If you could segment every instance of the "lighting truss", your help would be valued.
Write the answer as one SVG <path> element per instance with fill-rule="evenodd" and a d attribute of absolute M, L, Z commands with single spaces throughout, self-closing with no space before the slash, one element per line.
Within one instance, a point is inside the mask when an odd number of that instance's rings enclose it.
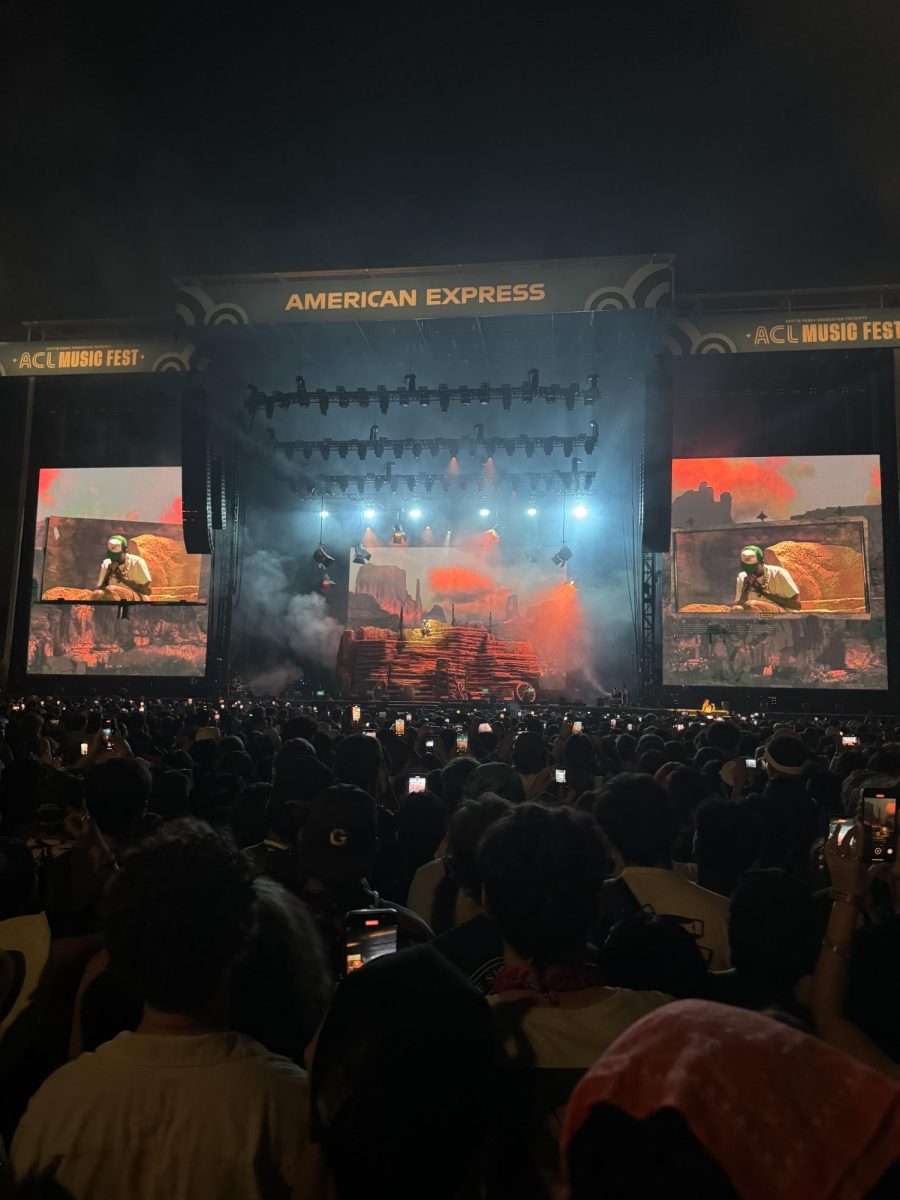
<path fill-rule="evenodd" d="M 427 451 L 434 457 L 443 450 L 456 457 L 463 450 L 474 456 L 480 449 L 492 458 L 501 449 L 510 457 L 518 450 L 533 450 L 536 441 L 546 456 L 561 448 L 569 458 L 577 447 L 590 455 L 597 446 L 597 437 L 594 433 L 534 438 L 523 434 L 512 437 L 495 437 L 480 435 L 455 438 L 439 437 L 422 439 L 406 438 L 332 439 L 280 441 L 276 439 L 272 430 L 268 428 L 272 449 L 290 459 L 299 453 L 308 461 L 314 454 L 326 459 L 336 453 L 342 460 L 353 454 L 363 461 L 370 452 L 379 459 L 387 449 L 399 460 L 407 452 L 418 458 Z"/>
<path fill-rule="evenodd" d="M 371 388 L 348 389 L 343 387 L 308 389 L 304 377 L 298 374 L 294 392 L 263 392 L 254 385 L 248 385 L 250 394 L 245 402 L 247 411 L 252 415 L 263 409 L 271 420 L 276 408 L 287 409 L 294 405 L 303 408 L 317 407 L 324 416 L 333 403 L 344 409 L 354 404 L 364 408 L 376 404 L 385 415 L 393 404 L 407 408 L 412 402 L 424 406 L 435 402 L 443 413 L 447 413 L 451 404 L 470 405 L 474 402 L 485 406 L 497 401 L 508 413 L 513 400 L 526 404 L 541 400 L 549 404 L 561 403 L 571 412 L 578 403 L 588 406 L 596 404 L 601 397 L 597 375 L 589 376 L 585 385 L 540 384 L 538 370 L 531 369 L 526 380 L 518 385 L 495 385 L 485 383 L 475 386 L 441 384 L 434 388 L 419 386 L 415 375 L 404 376 L 404 386 L 391 388 L 381 384 Z"/>
<path fill-rule="evenodd" d="M 305 494 L 309 497 L 325 497 L 346 496 L 352 500 L 380 494 L 386 487 L 391 495 L 403 495 L 404 503 L 425 500 L 438 482 L 443 492 L 476 496 L 494 495 L 501 491 L 525 493 L 530 496 L 545 495 L 586 496 L 591 493 L 597 472 L 571 471 L 547 472 L 497 472 L 488 477 L 482 474 L 430 475 L 426 474 L 342 475 L 321 475 L 304 480 L 293 480 L 290 485 L 295 494 Z"/>

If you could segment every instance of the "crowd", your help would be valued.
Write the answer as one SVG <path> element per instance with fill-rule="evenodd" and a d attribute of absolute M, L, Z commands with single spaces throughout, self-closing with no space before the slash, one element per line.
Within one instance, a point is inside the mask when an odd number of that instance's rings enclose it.
<path fill-rule="evenodd" d="M 0 1195 L 157 1198 L 553 1198 L 689 1196 L 849 1200 L 900 1195 L 900 872 L 895 864 L 900 718 L 784 719 L 542 709 L 362 709 L 246 699 L 148 701 L 90 695 L 74 702 L 32 698 L 0 703 Z"/>

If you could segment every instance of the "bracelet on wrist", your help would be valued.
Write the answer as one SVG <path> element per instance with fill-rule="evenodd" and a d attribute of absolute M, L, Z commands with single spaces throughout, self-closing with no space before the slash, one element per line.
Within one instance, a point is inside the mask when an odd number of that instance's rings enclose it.
<path fill-rule="evenodd" d="M 858 893 L 848 892 L 831 887 L 830 892 L 831 897 L 834 902 L 850 904 L 858 908 L 862 907 L 864 896 Z"/>

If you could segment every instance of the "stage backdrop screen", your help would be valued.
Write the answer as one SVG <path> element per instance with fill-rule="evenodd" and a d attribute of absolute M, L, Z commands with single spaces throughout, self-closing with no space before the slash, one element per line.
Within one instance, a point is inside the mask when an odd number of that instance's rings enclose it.
<path fill-rule="evenodd" d="M 140 675 L 201 676 L 205 674 L 209 556 L 186 554 L 182 534 L 181 471 L 178 467 L 44 469 L 39 472 L 27 670 L 32 674 Z M 108 541 L 118 535 L 128 542 L 119 562 L 109 552 Z M 120 601 L 128 601 L 127 618 L 120 616 Z"/>
<path fill-rule="evenodd" d="M 663 678 L 666 685 L 864 689 L 886 689 L 887 682 L 880 459 L 876 454 L 802 457 L 675 459 L 672 464 L 672 539 L 663 598 Z"/>
<path fill-rule="evenodd" d="M 491 696 L 528 701 L 536 692 L 564 690 L 568 672 L 584 666 L 585 624 L 576 587 L 548 561 L 529 561 L 521 550 L 505 560 L 501 547 L 492 545 L 489 533 L 474 547 L 372 547 L 369 562 L 350 565 L 347 629 L 341 641 L 338 658 L 338 686 L 345 695 L 362 695 L 378 687 L 390 694 L 423 700 Z"/>

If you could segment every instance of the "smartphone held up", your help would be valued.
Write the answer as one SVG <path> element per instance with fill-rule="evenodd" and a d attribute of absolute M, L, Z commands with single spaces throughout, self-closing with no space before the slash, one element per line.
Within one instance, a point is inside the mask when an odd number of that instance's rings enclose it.
<path fill-rule="evenodd" d="M 350 910 L 347 914 L 345 929 L 346 972 L 349 973 L 384 955 L 397 951 L 397 910 L 384 908 Z"/>

